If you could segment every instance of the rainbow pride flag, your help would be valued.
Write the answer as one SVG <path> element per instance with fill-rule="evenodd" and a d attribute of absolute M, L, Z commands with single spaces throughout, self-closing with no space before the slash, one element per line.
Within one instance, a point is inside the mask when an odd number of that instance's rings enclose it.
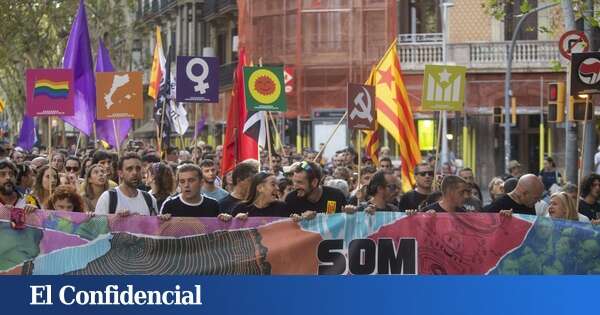
<path fill-rule="evenodd" d="M 67 99 L 69 94 L 69 81 L 53 81 L 45 79 L 35 81 L 34 90 L 34 96 L 39 96 L 44 95 L 51 98 L 56 99 L 58 98 Z"/>

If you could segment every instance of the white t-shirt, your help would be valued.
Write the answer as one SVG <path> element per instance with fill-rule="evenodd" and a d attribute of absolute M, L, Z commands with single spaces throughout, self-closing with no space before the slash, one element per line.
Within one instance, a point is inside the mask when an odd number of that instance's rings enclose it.
<path fill-rule="evenodd" d="M 119 187 L 116 187 L 117 197 L 116 213 L 121 212 L 128 210 L 131 214 L 136 213 L 142 215 L 150 215 L 150 211 L 143 196 L 141 191 L 138 188 L 136 197 L 131 198 L 126 196 L 120 191 Z M 99 198 L 94 213 L 102 215 L 109 214 L 109 191 L 105 191 Z M 157 209 L 157 202 L 155 198 L 151 195 L 150 195 L 154 209 Z"/>

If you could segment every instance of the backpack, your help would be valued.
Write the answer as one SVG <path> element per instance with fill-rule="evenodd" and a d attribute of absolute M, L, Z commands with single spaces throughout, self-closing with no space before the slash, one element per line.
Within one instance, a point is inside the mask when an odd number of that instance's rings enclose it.
<path fill-rule="evenodd" d="M 118 201 L 117 192 L 115 189 L 111 189 L 107 192 L 109 192 L 109 214 L 114 214 L 116 211 L 117 203 Z M 142 195 L 144 199 L 149 210 L 150 215 L 156 215 L 156 211 L 153 206 L 152 199 L 149 193 L 144 191 L 138 191 L 143 194 Z"/>

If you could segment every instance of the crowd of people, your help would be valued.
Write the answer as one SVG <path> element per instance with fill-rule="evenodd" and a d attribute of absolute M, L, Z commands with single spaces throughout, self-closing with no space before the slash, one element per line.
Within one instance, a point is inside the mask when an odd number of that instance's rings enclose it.
<path fill-rule="evenodd" d="M 77 151 L 73 148 L 47 151 L 36 147 L 29 153 L 6 142 L 0 143 L 0 203 L 7 207 L 24 208 L 28 213 L 40 209 L 85 212 L 91 215 L 115 214 L 125 216 L 134 214 L 156 216 L 164 220 L 174 217 L 214 217 L 226 221 L 257 216 L 280 217 L 291 217 L 295 220 L 311 219 L 318 213 L 351 213 L 363 211 L 371 214 L 380 211 L 402 211 L 412 214 L 419 212 L 431 214 L 439 212 L 494 212 L 509 216 L 515 213 L 550 217 L 558 219 L 581 221 L 596 224 L 600 222 L 600 174 L 591 174 L 583 179 L 580 189 L 575 185 L 564 182 L 551 157 L 545 159 L 543 169 L 537 174 L 523 174 L 520 163 L 511 160 L 508 174 L 493 178 L 484 191 L 478 186 L 473 170 L 466 168 L 441 167 L 438 175 L 435 169 L 436 160 L 429 159 L 417 165 L 413 171 L 416 182 L 414 189 L 402 193 L 401 169 L 391 161 L 388 148 L 381 148 L 379 164 L 375 165 L 368 157 L 358 163 L 356 152 L 351 148 L 339 151 L 329 160 L 322 159 L 317 152 L 305 149 L 301 155 L 291 145 L 269 155 L 263 149 L 258 160 L 246 160 L 239 163 L 229 172 L 220 175 L 222 150 L 220 146 L 213 148 L 204 144 L 185 149 L 169 148 L 162 160 L 157 150 L 139 141 L 120 154 L 113 151 L 91 148 Z"/>

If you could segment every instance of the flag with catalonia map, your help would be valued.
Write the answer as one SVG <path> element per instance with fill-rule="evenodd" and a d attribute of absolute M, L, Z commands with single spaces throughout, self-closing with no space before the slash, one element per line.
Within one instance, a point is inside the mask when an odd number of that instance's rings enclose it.
<path fill-rule="evenodd" d="M 250 111 L 278 111 L 285 112 L 287 109 L 284 87 L 283 72 L 283 67 L 244 67 L 244 73 L 245 93 L 247 108 Z"/>

